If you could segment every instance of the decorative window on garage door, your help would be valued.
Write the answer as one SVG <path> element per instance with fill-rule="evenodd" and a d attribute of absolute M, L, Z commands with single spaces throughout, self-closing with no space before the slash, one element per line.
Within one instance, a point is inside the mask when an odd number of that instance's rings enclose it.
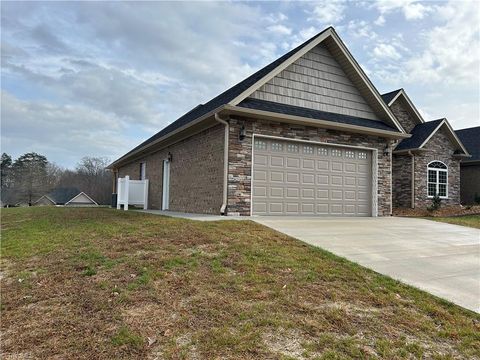
<path fill-rule="evenodd" d="M 448 168 L 443 162 L 437 161 L 433 161 L 428 164 L 427 171 L 427 185 L 428 197 L 433 197 L 437 195 L 441 198 L 448 198 Z"/>
<path fill-rule="evenodd" d="M 255 149 L 260 150 L 265 150 L 267 149 L 267 145 L 266 141 L 260 140 L 255 140 Z"/>
<path fill-rule="evenodd" d="M 283 151 L 283 144 L 278 142 L 272 142 L 271 145 L 271 149 L 272 151 L 276 151 L 280 152 Z"/>

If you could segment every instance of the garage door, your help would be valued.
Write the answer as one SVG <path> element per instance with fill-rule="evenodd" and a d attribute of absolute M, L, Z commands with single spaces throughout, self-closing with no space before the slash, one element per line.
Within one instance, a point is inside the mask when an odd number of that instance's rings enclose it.
<path fill-rule="evenodd" d="M 371 151 L 359 149 L 262 138 L 255 138 L 254 145 L 252 204 L 252 213 L 256 215 L 315 215 L 338 216 L 371 216 L 371 167 Z"/>

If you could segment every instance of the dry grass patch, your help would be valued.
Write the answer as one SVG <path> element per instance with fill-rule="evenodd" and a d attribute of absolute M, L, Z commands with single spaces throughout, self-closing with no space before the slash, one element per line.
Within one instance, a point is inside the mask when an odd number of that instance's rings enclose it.
<path fill-rule="evenodd" d="M 180 359 L 377 358 L 480 358 L 480 316 L 335 256 L 252 222 L 228 221 L 209 223 L 169 218 L 140 213 L 100 209 L 31 208 L 5 210 L 2 214 L 2 318 L 2 358 L 13 358 L 28 355 L 35 358 L 89 359 L 93 358 L 118 359 Z"/>

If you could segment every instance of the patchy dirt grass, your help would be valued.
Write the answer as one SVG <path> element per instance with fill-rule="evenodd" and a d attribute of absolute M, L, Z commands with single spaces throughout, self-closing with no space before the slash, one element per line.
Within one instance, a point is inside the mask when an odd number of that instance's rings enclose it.
<path fill-rule="evenodd" d="M 442 222 L 459 225 L 476 228 L 480 228 L 480 215 L 465 215 L 467 216 L 447 217 L 434 217 L 428 218 L 426 219 Z"/>
<path fill-rule="evenodd" d="M 257 359 L 422 358 L 450 359 L 463 358 L 480 359 L 480 316 L 323 251 L 251 222 L 228 221 L 218 222 L 196 222 L 139 213 L 100 209 L 24 208 L 3 210 L 2 214 L 1 303 L 2 359 L 35 358 L 79 359 Z"/>

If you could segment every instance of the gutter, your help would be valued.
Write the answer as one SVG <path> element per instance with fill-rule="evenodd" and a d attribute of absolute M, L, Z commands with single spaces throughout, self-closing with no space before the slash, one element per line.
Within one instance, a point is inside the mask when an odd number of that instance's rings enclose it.
<path fill-rule="evenodd" d="M 249 115 L 255 118 L 264 119 L 270 119 L 276 121 L 280 121 L 330 129 L 366 134 L 385 137 L 395 139 L 402 139 L 411 137 L 411 134 L 407 134 L 393 131 L 372 128 L 356 125 L 341 123 L 325 120 L 309 118 L 299 116 L 254 109 L 230 105 L 225 105 L 224 110 L 230 114 L 234 114 L 242 116 Z"/>
<path fill-rule="evenodd" d="M 221 215 L 227 215 L 226 211 L 228 200 L 228 173 L 229 165 L 228 167 L 229 153 L 229 123 L 218 115 L 216 112 L 214 115 L 215 120 L 224 125 L 225 125 L 224 149 L 224 167 L 223 190 L 223 201 L 220 210 Z"/>
<path fill-rule="evenodd" d="M 414 209 L 415 207 L 415 155 L 411 152 L 413 151 L 409 150 L 408 153 L 411 157 L 412 161 L 411 170 L 411 208 Z"/>

